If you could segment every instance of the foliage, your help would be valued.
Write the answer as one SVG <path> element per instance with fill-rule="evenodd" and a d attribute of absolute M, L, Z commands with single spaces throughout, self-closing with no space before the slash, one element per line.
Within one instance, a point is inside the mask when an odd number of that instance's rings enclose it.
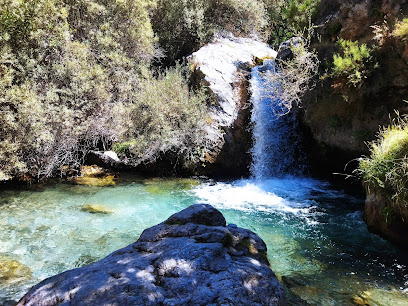
<path fill-rule="evenodd" d="M 394 36 L 400 38 L 405 41 L 408 40 L 408 18 L 404 18 L 404 19 L 396 24 L 394 29 L 392 33 L 393 35 Z"/>
<path fill-rule="evenodd" d="M 308 20 L 315 8 L 309 0 L 252 0 L 248 1 L 232 0 L 111 0 L 0 0 L 0 181 L 16 177 L 44 178 L 54 175 L 61 169 L 80 166 L 89 150 L 113 147 L 119 154 L 129 154 L 130 163 L 135 164 L 151 162 L 165 152 L 174 152 L 186 160 L 195 160 L 205 153 L 206 144 L 203 135 L 207 117 L 205 113 L 205 95 L 203 91 L 193 92 L 188 87 L 186 71 L 180 66 L 164 71 L 153 71 L 152 63 L 163 54 L 158 42 L 166 53 L 168 64 L 208 42 L 218 32 L 229 31 L 237 35 L 257 35 L 264 40 L 268 38 L 272 27 L 279 27 L 285 35 L 290 32 L 284 19 L 289 17 L 291 25 L 300 25 L 300 20 Z M 308 58 L 303 49 L 294 51 L 296 60 L 291 64 L 281 63 L 280 67 L 286 83 L 294 86 L 284 90 L 283 103 L 289 106 L 289 91 L 294 95 L 290 101 L 297 101 L 306 88 L 304 77 L 297 81 L 289 71 L 303 71 L 305 76 L 316 67 L 305 64 Z"/>
<path fill-rule="evenodd" d="M 184 75 L 189 70 L 184 66 L 178 65 L 175 67 L 159 73 L 157 78 L 148 77 L 139 83 L 139 88 L 134 93 L 131 103 L 122 109 L 121 117 L 126 118 L 122 123 L 124 127 L 120 140 L 114 147 L 118 153 L 129 152 L 132 157 L 132 164 L 146 163 L 153 161 L 163 153 L 173 152 L 187 160 L 194 160 L 202 156 L 197 154 L 196 149 L 205 147 L 204 139 L 205 115 L 206 106 L 205 102 L 206 98 L 203 91 L 193 92 L 189 90 L 187 79 Z"/>
<path fill-rule="evenodd" d="M 289 22 L 293 29 L 298 31 L 303 29 L 309 26 L 312 20 L 316 16 L 317 12 L 318 4 L 319 6 L 320 1 L 312 0 L 290 0 L 286 7 L 285 6 L 284 13 L 285 19 Z"/>
<path fill-rule="evenodd" d="M 126 141 L 124 142 L 120 142 L 114 143 L 112 148 L 114 152 L 115 152 L 118 154 L 125 154 L 125 155 L 129 153 L 129 149 L 132 148 L 130 147 L 136 143 L 133 141 Z"/>
<path fill-rule="evenodd" d="M 300 38 L 302 37 L 293 38 L 290 42 L 290 47 L 293 55 L 291 59 L 283 60 L 277 60 L 276 63 L 277 68 L 276 71 L 268 71 L 264 74 L 267 80 L 267 88 L 266 92 L 268 96 L 278 100 L 280 103 L 280 110 L 274 110 L 279 115 L 288 114 L 294 105 L 301 105 L 303 95 L 310 89 L 314 76 L 317 75 L 319 62 L 315 51 L 310 51 L 310 33 L 307 38 Z"/>
<path fill-rule="evenodd" d="M 382 128 L 379 133 L 378 140 L 370 143 L 370 156 L 362 158 L 360 160 L 359 168 L 357 172 L 362 178 L 367 187 L 377 190 L 380 189 L 391 199 L 394 204 L 393 209 L 407 212 L 408 188 L 408 123 L 407 119 L 398 117 L 390 126 Z"/>
<path fill-rule="evenodd" d="M 273 46 L 278 47 L 281 42 L 289 39 L 299 33 L 310 27 L 317 16 L 318 12 L 318 8 L 320 4 L 321 0 L 263 0 L 264 4 L 266 8 L 270 23 L 269 28 L 270 33 L 269 37 L 269 41 Z"/>
<path fill-rule="evenodd" d="M 224 31 L 233 32 L 236 36 L 254 34 L 263 37 L 267 36 L 267 30 L 268 20 L 264 5 L 260 0 L 243 1 L 237 0 L 176 0 L 172 1 L 164 0 L 158 0 L 157 7 L 153 12 L 152 17 L 153 28 L 159 38 L 159 42 L 170 62 L 187 55 L 199 47 L 211 40 L 215 33 Z"/>
<path fill-rule="evenodd" d="M 156 83 L 160 86 L 166 77 L 155 78 L 149 71 L 150 61 L 157 52 L 156 41 L 150 22 L 149 12 L 155 7 L 155 2 L 148 0 L 109 1 L 95 0 L 0 0 L 0 181 L 28 174 L 32 177 L 40 178 L 53 175 L 64 165 L 75 167 L 81 165 L 87 152 L 99 146 L 107 147 L 124 135 L 129 127 L 124 121 L 130 118 L 136 121 L 147 122 L 158 113 L 145 114 L 148 118 L 131 117 L 126 111 L 142 103 L 144 94 L 154 95 L 153 89 L 147 92 L 142 88 L 148 84 L 152 89 Z M 167 90 L 183 93 L 180 102 L 191 102 L 185 84 L 172 79 L 176 83 Z M 155 137 L 142 132 L 148 140 Z M 155 104 L 165 104 L 162 97 Z M 127 133 L 138 134 L 134 128 Z M 152 133 L 162 133 L 152 129 Z"/>
<path fill-rule="evenodd" d="M 358 41 L 351 41 L 342 39 L 338 39 L 338 45 L 341 50 L 341 54 L 337 53 L 333 55 L 333 66 L 332 75 L 336 77 L 341 77 L 343 76 L 347 78 L 347 83 L 355 87 L 361 87 L 364 81 L 370 73 L 369 65 L 373 63 L 372 53 L 372 49 L 365 44 L 359 44 Z"/>

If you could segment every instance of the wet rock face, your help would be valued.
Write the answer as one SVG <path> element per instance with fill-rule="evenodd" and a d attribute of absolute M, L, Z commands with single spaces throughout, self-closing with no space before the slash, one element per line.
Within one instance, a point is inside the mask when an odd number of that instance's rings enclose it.
<path fill-rule="evenodd" d="M 396 244 L 405 249 L 408 249 L 408 220 L 406 215 L 392 208 L 394 205 L 390 202 L 392 201 L 389 197 L 385 197 L 382 193 L 375 190 L 369 190 L 367 194 L 364 211 L 364 218 L 367 224 L 369 230 Z"/>
<path fill-rule="evenodd" d="M 159 305 L 285 305 L 282 287 L 270 267 L 266 255 L 266 245 L 254 232 L 231 225 L 225 226 L 226 222 L 221 213 L 210 205 L 196 204 L 172 216 L 168 220 L 144 231 L 137 242 L 113 253 L 101 260 L 88 266 L 68 271 L 47 279 L 35 286 L 19 301 L 19 305 Z"/>
<path fill-rule="evenodd" d="M 251 158 L 248 152 L 252 145 L 252 136 L 248 128 L 250 121 L 250 114 L 248 86 L 248 80 L 251 67 L 260 63 L 263 59 L 270 58 L 274 59 L 277 53 L 266 44 L 251 38 L 239 38 L 231 36 L 221 37 L 192 54 L 189 60 L 194 69 L 192 83 L 208 86 L 212 99 L 208 112 L 207 142 L 209 146 L 209 152 L 195 170 L 197 174 L 214 175 L 242 176 L 247 174 Z"/>

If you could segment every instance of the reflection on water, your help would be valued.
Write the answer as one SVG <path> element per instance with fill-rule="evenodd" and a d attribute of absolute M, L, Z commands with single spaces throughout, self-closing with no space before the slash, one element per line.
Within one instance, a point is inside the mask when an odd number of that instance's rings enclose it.
<path fill-rule="evenodd" d="M 222 211 L 228 222 L 253 230 L 268 244 L 268 256 L 273 269 L 288 288 L 288 298 L 294 303 L 307 302 L 320 305 L 368 304 L 375 305 L 408 305 L 408 296 L 404 291 L 408 286 L 407 258 L 390 244 L 376 236 L 369 233 L 362 219 L 362 200 L 353 198 L 331 189 L 326 183 L 309 179 L 289 178 L 262 180 L 243 180 L 229 183 L 183 179 L 144 179 L 129 177 L 117 182 L 117 186 L 103 187 L 79 186 L 59 183 L 30 190 L 16 190 L 0 191 L 0 305 L 20 298 L 28 288 L 45 278 L 68 269 L 88 264 L 105 256 L 115 250 L 135 241 L 144 229 L 161 222 L 174 213 L 194 203 L 201 202 L 212 204 Z"/>

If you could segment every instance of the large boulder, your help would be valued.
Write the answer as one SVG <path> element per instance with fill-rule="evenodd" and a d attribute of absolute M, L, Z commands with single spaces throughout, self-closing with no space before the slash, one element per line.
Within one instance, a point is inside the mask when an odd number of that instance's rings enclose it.
<path fill-rule="evenodd" d="M 270 267 L 266 255 L 266 245 L 254 232 L 231 225 L 227 225 L 221 213 L 210 205 L 196 204 L 172 216 L 168 220 L 144 231 L 138 241 L 120 250 L 93 264 L 65 272 L 47 279 L 35 286 L 19 301 L 18 305 L 231 305 L 284 305 L 285 301 L 282 287 Z"/>
<path fill-rule="evenodd" d="M 245 38 L 226 35 L 215 39 L 212 43 L 206 45 L 189 57 L 190 65 L 194 69 L 192 80 L 193 84 L 200 84 L 208 87 L 212 98 L 208 111 L 208 117 L 207 140 L 209 151 L 202 162 L 195 170 L 197 174 L 216 175 L 226 173 L 237 176 L 246 175 L 251 159 L 249 151 L 252 146 L 252 136 L 249 130 L 251 112 L 248 88 L 248 79 L 250 75 L 251 68 L 257 64 L 261 64 L 264 59 L 275 59 L 277 54 L 270 46 L 254 38 Z"/>

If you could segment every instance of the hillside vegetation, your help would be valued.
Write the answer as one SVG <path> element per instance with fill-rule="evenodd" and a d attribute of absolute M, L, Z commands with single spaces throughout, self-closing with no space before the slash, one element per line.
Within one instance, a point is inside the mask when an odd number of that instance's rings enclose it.
<path fill-rule="evenodd" d="M 204 132 L 206 121 L 206 95 L 203 89 L 189 89 L 189 71 L 175 62 L 208 42 L 216 33 L 231 32 L 237 35 L 255 35 L 264 40 L 278 41 L 290 32 L 282 19 L 289 16 L 292 24 L 299 24 L 299 16 L 310 7 L 310 1 L 256 0 L 247 1 L 229 0 L 205 1 L 167 0 L 0 0 L 0 181 L 15 178 L 24 180 L 39 179 L 57 174 L 61 169 L 76 168 L 83 163 L 88 151 L 94 149 L 114 149 L 120 154 L 125 154 L 132 165 L 152 162 L 162 154 L 170 151 L 179 155 L 185 160 L 199 159 L 205 152 Z"/>

